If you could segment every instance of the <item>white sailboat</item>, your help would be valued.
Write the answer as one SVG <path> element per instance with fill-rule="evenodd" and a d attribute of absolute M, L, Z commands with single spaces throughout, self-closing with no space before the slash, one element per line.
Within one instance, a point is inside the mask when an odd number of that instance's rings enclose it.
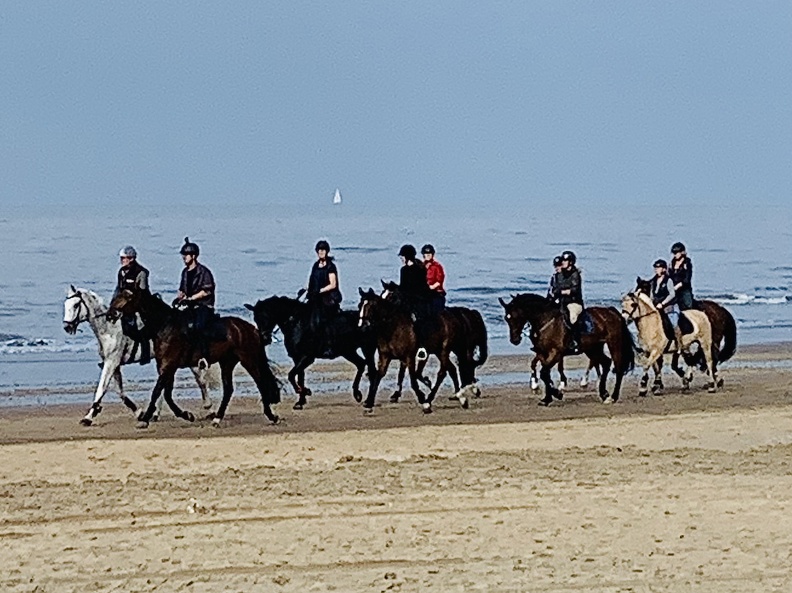
<path fill-rule="evenodd" d="M 339 189 L 337 188 L 334 195 L 333 200 L 333 204 L 336 205 L 340 205 L 342 202 L 342 197 Z"/>

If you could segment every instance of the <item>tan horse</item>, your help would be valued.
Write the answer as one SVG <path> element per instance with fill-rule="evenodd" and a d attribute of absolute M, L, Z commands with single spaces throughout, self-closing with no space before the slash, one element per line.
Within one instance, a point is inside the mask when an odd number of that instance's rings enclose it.
<path fill-rule="evenodd" d="M 676 339 L 670 343 L 663 328 L 663 321 L 660 313 L 646 294 L 629 292 L 622 299 L 622 314 L 627 321 L 635 321 L 639 340 L 645 354 L 644 365 L 644 374 L 640 382 L 639 395 L 646 395 L 648 389 L 649 369 L 653 367 L 656 377 L 661 373 L 661 356 L 667 352 L 673 353 L 672 367 L 677 367 L 680 354 L 691 354 L 691 347 L 697 343 L 705 358 L 709 382 L 707 387 L 710 393 L 716 392 L 712 350 L 712 327 L 706 314 L 697 310 L 687 310 L 680 313 L 690 321 L 693 328 L 691 333 L 682 334 L 679 329 L 675 328 Z M 684 388 L 688 390 L 693 374 L 693 367 L 687 364 L 687 371 L 682 378 Z"/>

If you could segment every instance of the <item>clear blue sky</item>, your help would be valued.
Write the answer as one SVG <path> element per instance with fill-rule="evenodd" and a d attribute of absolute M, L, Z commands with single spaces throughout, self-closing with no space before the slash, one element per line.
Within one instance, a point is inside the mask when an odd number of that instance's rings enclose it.
<path fill-rule="evenodd" d="M 787 1 L 539 2 L 294 2 L 157 2 L 4 2 L 0 6 L 0 205 L 25 202 L 111 205 L 132 201 L 269 203 L 328 201 L 337 185 L 352 202 L 403 200 L 411 204 L 532 200 L 677 202 L 691 200 L 772 202 L 789 201 L 792 188 L 792 3 Z"/>

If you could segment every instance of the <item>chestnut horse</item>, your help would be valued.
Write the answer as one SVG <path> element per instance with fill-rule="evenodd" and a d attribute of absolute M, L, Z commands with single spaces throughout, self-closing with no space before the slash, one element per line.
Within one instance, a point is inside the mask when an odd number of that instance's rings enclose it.
<path fill-rule="evenodd" d="M 171 398 L 175 374 L 178 369 L 197 366 L 202 351 L 197 346 L 195 337 L 186 332 L 185 313 L 171 307 L 147 290 L 132 291 L 127 289 L 120 292 L 110 304 L 110 310 L 127 314 L 139 313 L 145 325 L 154 336 L 154 354 L 159 374 L 148 408 L 139 419 L 139 428 L 146 428 L 155 410 L 157 400 L 162 394 L 176 416 L 192 422 L 195 418 L 191 412 L 181 410 Z M 206 331 L 211 333 L 207 360 L 209 364 L 220 363 L 223 388 L 222 401 L 216 412 L 208 416 L 217 427 L 223 418 L 233 392 L 233 370 L 239 362 L 252 377 L 260 392 L 264 413 L 272 423 L 277 423 L 278 419 L 269 406 L 280 401 L 280 385 L 271 370 L 257 330 L 251 323 L 236 317 L 217 317 L 209 326 Z"/>

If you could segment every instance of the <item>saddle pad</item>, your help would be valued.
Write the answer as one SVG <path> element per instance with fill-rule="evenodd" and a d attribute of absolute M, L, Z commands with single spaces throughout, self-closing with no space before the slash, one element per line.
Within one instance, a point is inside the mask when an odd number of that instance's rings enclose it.
<path fill-rule="evenodd" d="M 586 309 L 581 314 L 581 320 L 580 318 L 581 328 L 581 334 L 590 334 L 594 333 L 595 329 L 594 321 Z"/>

